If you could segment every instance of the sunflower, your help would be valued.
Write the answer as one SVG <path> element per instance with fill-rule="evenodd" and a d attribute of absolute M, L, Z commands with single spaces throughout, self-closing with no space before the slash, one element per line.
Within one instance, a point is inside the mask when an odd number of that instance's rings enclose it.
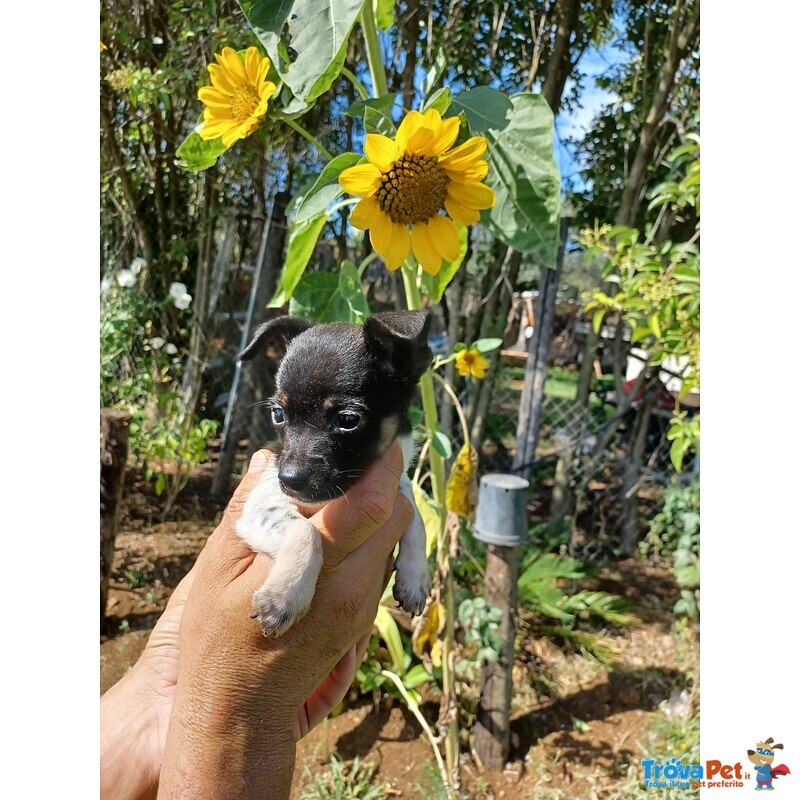
<path fill-rule="evenodd" d="M 494 192 L 482 182 L 488 171 L 487 161 L 482 160 L 488 146 L 485 137 L 473 137 L 454 148 L 460 125 L 458 116 L 443 120 L 437 110 L 431 109 L 426 112 L 410 111 L 401 123 L 394 139 L 378 134 L 367 134 L 364 150 L 369 162 L 346 169 L 339 175 L 339 183 L 347 192 L 362 198 L 351 213 L 350 220 L 354 227 L 369 231 L 371 243 L 391 271 L 399 268 L 411 250 L 426 272 L 433 275 L 439 272 L 443 260 L 452 261 L 457 258 L 460 247 L 458 232 L 454 223 L 470 226 L 480 219 L 480 210 L 491 208 L 495 202 Z"/>
<path fill-rule="evenodd" d="M 205 124 L 199 132 L 202 139 L 209 140 L 221 137 L 224 145 L 228 147 L 238 140 L 246 137 L 253 132 L 266 114 L 268 100 L 277 90 L 276 84 L 266 79 L 270 64 L 269 58 L 262 57 L 257 47 L 248 47 L 243 59 L 233 48 L 227 47 L 215 55 L 216 63 L 208 66 L 211 84 L 199 90 L 198 97 L 206 106 L 204 113 Z"/>
<path fill-rule="evenodd" d="M 482 356 L 478 350 L 473 348 L 460 350 L 456 356 L 455 365 L 460 376 L 465 377 L 471 375 L 478 379 L 483 379 L 485 376 L 485 371 L 489 366 L 489 362 Z"/>

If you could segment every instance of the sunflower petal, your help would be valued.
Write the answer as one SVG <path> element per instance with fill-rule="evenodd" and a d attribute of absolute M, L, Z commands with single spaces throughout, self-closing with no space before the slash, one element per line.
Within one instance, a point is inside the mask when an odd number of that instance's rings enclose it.
<path fill-rule="evenodd" d="M 477 223 L 480 219 L 480 214 L 478 210 L 466 207 L 449 197 L 445 201 L 445 208 L 450 217 L 457 223 L 463 225 L 471 225 Z"/>
<path fill-rule="evenodd" d="M 242 58 L 237 51 L 230 47 L 224 47 L 221 54 L 216 54 L 216 58 L 229 72 L 236 79 L 243 82 L 247 82 L 247 76 Z"/>
<path fill-rule="evenodd" d="M 420 126 L 409 139 L 405 151 L 412 155 L 432 156 L 435 152 L 433 147 L 435 140 L 434 130 L 426 126 Z"/>
<path fill-rule="evenodd" d="M 206 121 L 198 133 L 203 140 L 209 140 L 218 138 L 229 131 L 236 124 L 232 120 L 218 120 Z"/>
<path fill-rule="evenodd" d="M 362 164 L 343 170 L 340 174 L 339 179 L 339 183 L 345 191 L 356 196 L 365 197 L 373 195 L 380 185 L 381 172 L 373 164 Z"/>
<path fill-rule="evenodd" d="M 398 157 L 398 150 L 396 142 L 386 136 L 378 134 L 367 134 L 365 141 L 365 152 L 370 162 L 378 168 L 383 173 L 388 172 Z"/>
<path fill-rule="evenodd" d="M 380 213 L 374 217 L 373 223 L 369 230 L 370 241 L 374 249 L 382 256 L 389 250 L 391 243 L 393 225 L 391 219 L 388 214 Z"/>
<path fill-rule="evenodd" d="M 458 183 L 477 182 L 483 181 L 488 173 L 488 162 L 482 160 L 473 163 L 465 169 L 453 169 L 444 167 L 446 173 L 451 180 Z"/>
<path fill-rule="evenodd" d="M 460 129 L 460 121 L 458 117 L 453 117 L 442 122 L 440 131 L 437 134 L 434 144 L 434 151 L 437 153 L 444 153 L 451 148 L 457 137 Z"/>
<path fill-rule="evenodd" d="M 435 248 L 442 256 L 447 261 L 452 262 L 457 258 L 461 248 L 458 232 L 453 222 L 447 217 L 437 214 L 428 221 L 428 226 L 431 242 Z"/>
<path fill-rule="evenodd" d="M 354 207 L 349 216 L 350 223 L 356 228 L 362 230 L 366 230 L 373 226 L 376 222 L 377 215 L 382 214 L 378 200 L 374 196 L 364 198 Z"/>
<path fill-rule="evenodd" d="M 408 256 L 411 246 L 410 236 L 407 225 L 399 223 L 393 223 L 390 246 L 383 255 L 383 259 L 386 266 L 391 272 L 398 269 Z"/>
<path fill-rule="evenodd" d="M 415 110 L 411 110 L 404 118 L 400 124 L 397 131 L 396 142 L 399 154 L 402 154 L 406 152 L 408 141 L 422 124 L 424 119 L 422 114 Z"/>
<path fill-rule="evenodd" d="M 446 153 L 441 157 L 439 162 L 442 167 L 456 169 L 469 167 L 470 163 L 479 159 L 483 156 L 487 148 L 487 141 L 484 137 L 476 136 L 469 139 L 458 147 Z"/>
<path fill-rule="evenodd" d="M 259 65 L 257 74 L 256 79 L 256 84 L 257 86 L 264 82 L 269 71 L 271 64 L 269 57 L 262 57 Z"/>
<path fill-rule="evenodd" d="M 231 103 L 229 98 L 213 86 L 206 86 L 199 89 L 197 98 L 207 106 L 230 108 Z"/>
<path fill-rule="evenodd" d="M 411 232 L 411 244 L 414 254 L 426 273 L 433 275 L 437 274 L 441 268 L 441 256 L 432 243 L 430 237 L 428 225 L 424 223 L 417 223 L 413 225 Z"/>
<path fill-rule="evenodd" d="M 258 50 L 254 45 L 246 49 L 244 62 L 246 74 L 249 82 L 255 85 L 258 83 L 258 77 L 261 60 L 261 56 Z"/>
<path fill-rule="evenodd" d="M 431 128 L 434 134 L 434 139 L 438 138 L 442 130 L 442 120 L 440 112 L 436 108 L 432 108 L 423 113 L 424 126 Z"/>
<path fill-rule="evenodd" d="M 493 190 L 484 184 L 480 183 L 468 183 L 458 184 L 452 183 L 448 185 L 448 197 L 452 197 L 455 201 L 469 208 L 479 209 L 487 209 L 494 206 L 496 199 Z"/>
<path fill-rule="evenodd" d="M 223 67 L 218 64 L 209 64 L 208 69 L 212 85 L 224 94 L 232 96 L 236 93 L 237 89 L 235 82 L 227 71 Z"/>

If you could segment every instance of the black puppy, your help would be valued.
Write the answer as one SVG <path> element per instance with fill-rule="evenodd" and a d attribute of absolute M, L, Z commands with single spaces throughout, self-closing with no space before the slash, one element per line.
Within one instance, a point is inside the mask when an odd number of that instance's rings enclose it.
<path fill-rule="evenodd" d="M 431 312 L 426 311 L 388 312 L 368 316 L 363 325 L 337 323 L 316 325 L 302 318 L 281 317 L 261 325 L 239 359 L 248 360 L 260 354 L 270 340 L 282 338 L 287 350 L 276 376 L 276 392 L 271 404 L 272 421 L 281 439 L 280 453 L 247 500 L 237 526 L 238 533 L 253 550 L 270 555 L 273 561 L 269 576 L 253 598 L 253 617 L 258 619 L 266 636 L 280 636 L 309 610 L 322 562 L 322 546 L 318 533 L 296 507 L 316 508 L 344 493 L 375 460 L 399 437 L 407 470 L 413 450 L 408 410 L 419 379 L 433 358 L 427 343 Z M 408 612 L 419 613 L 423 610 L 430 586 L 425 547 L 425 529 L 414 501 L 410 480 L 404 474 L 399 489 L 415 508 L 414 521 L 401 540 L 393 595 Z"/>

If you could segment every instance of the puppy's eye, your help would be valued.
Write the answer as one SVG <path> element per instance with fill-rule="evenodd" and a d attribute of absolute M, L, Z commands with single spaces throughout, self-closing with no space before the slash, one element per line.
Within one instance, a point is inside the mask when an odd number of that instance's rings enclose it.
<path fill-rule="evenodd" d="M 361 414 L 351 411 L 341 411 L 337 413 L 335 420 L 338 428 L 343 431 L 351 431 L 357 428 L 361 420 Z"/>
<path fill-rule="evenodd" d="M 272 408 L 271 412 L 272 416 L 272 421 L 274 425 L 282 425 L 285 421 L 285 416 L 284 412 L 282 408 L 276 406 Z"/>

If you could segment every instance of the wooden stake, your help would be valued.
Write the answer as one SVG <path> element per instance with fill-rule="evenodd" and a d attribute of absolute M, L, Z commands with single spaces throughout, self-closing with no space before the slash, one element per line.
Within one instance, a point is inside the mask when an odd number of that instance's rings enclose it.
<path fill-rule="evenodd" d="M 101 427 L 100 500 L 100 615 L 101 631 L 104 626 L 109 582 L 113 560 L 115 541 L 119 523 L 120 506 L 122 497 L 128 450 L 128 428 L 131 418 L 129 413 L 112 409 L 101 409 L 100 415 Z"/>

